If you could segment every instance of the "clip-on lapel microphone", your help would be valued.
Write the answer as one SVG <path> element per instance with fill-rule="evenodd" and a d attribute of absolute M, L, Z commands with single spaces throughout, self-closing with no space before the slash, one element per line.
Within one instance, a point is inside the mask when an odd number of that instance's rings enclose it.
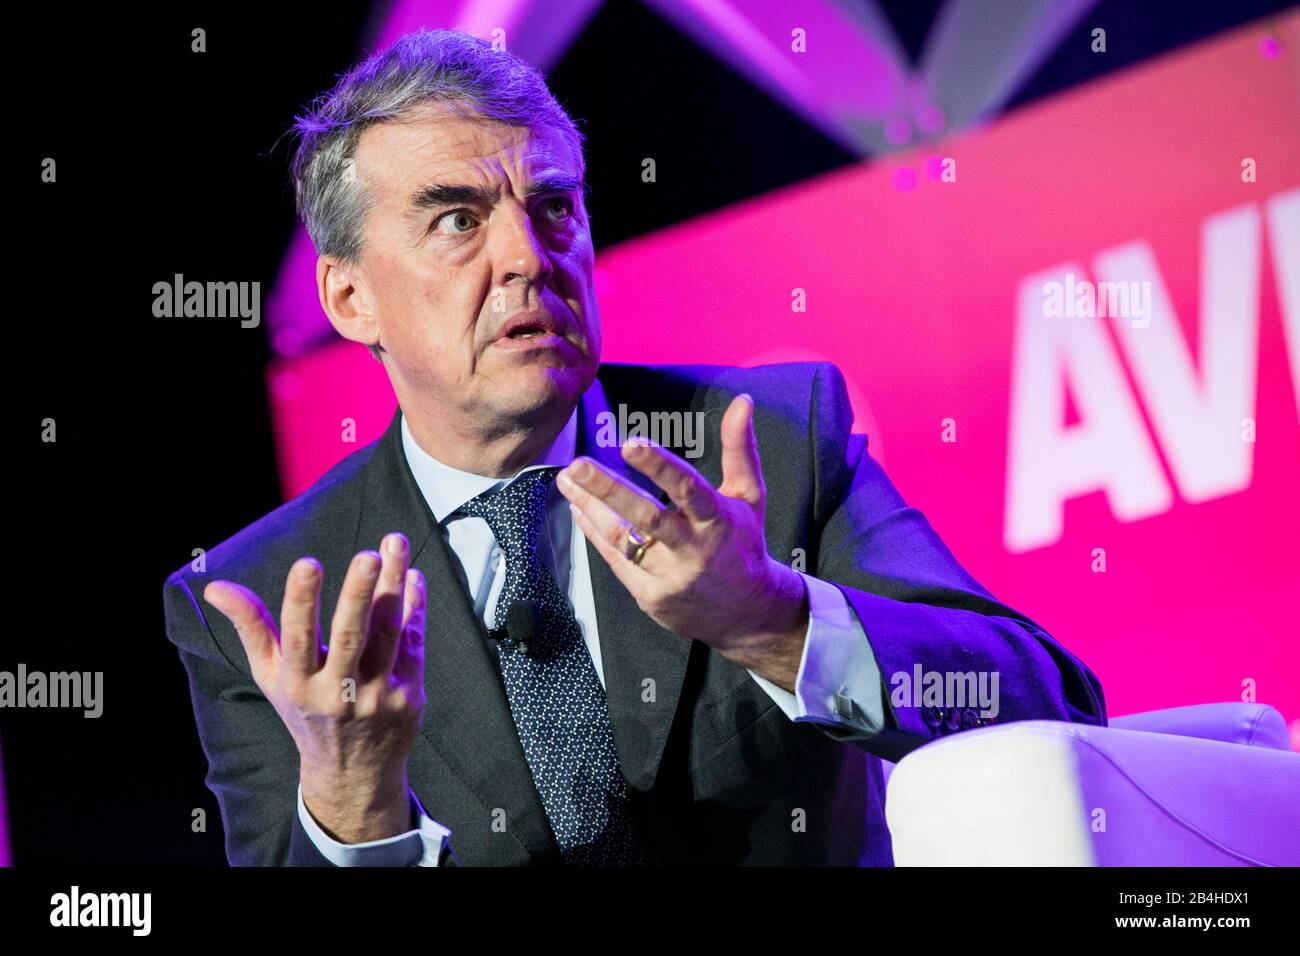
<path fill-rule="evenodd" d="M 523 653 L 529 654 L 537 634 L 540 606 L 534 601 L 518 601 L 510 606 L 507 611 L 505 626 L 487 630 L 489 639 L 510 644 L 516 644 Z"/>

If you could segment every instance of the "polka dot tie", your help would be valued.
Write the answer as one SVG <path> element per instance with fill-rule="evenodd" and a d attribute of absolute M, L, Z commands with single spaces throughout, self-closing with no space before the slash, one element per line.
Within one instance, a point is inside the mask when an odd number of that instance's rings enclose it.
<path fill-rule="evenodd" d="M 573 611 L 539 556 L 538 541 L 545 521 L 548 490 L 559 468 L 552 467 L 528 471 L 500 490 L 479 495 L 458 509 L 459 514 L 485 519 L 506 559 L 506 576 L 495 610 L 495 628 L 505 627 L 508 609 L 518 601 L 535 602 L 538 623 L 532 644 L 526 651 L 512 641 L 493 641 L 512 714 L 531 774 L 566 863 L 584 866 L 616 866 L 644 864 L 643 850 L 630 811 L 626 784 L 619 767 L 605 695 Z"/>

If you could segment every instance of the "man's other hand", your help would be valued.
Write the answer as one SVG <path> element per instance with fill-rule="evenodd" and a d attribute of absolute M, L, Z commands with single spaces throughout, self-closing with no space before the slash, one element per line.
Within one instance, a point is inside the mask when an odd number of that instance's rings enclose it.
<path fill-rule="evenodd" d="M 675 635 L 703 641 L 727 658 L 792 691 L 799 668 L 809 616 L 805 586 L 797 572 L 768 556 L 764 534 L 766 493 L 753 425 L 753 400 L 746 394 L 733 399 L 721 422 L 723 483 L 716 490 L 697 470 L 671 451 L 648 442 L 629 440 L 622 448 L 624 462 L 648 476 L 670 499 L 676 508 L 668 509 L 634 484 L 590 458 L 580 457 L 557 476 L 557 485 L 571 504 L 577 524 L 646 614 Z M 627 558 L 624 549 L 630 527 L 655 539 L 638 564 Z"/>

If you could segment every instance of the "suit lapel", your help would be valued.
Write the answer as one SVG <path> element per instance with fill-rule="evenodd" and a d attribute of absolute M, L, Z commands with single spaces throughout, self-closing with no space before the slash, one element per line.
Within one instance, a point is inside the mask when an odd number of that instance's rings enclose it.
<path fill-rule="evenodd" d="M 421 734 L 488 808 L 504 808 L 509 832 L 520 841 L 530 857 L 559 852 L 530 773 L 497 669 L 448 547 L 409 468 L 402 449 L 399 408 L 367 466 L 360 521 L 354 551 L 377 547 L 384 533 L 401 530 L 410 540 L 413 566 L 424 574 L 427 590 L 426 667 L 426 702 Z"/>
<path fill-rule="evenodd" d="M 595 607 L 608 705 L 621 769 L 631 789 L 648 791 L 653 785 L 677 707 L 687 666 L 691 642 L 658 626 L 641 609 L 590 542 L 585 542 Z M 591 457 L 660 500 L 667 499 L 647 477 L 624 463 L 617 443 L 601 442 L 602 425 L 607 436 L 610 430 L 611 413 L 600 380 L 596 379 L 581 399 L 576 453 Z"/>

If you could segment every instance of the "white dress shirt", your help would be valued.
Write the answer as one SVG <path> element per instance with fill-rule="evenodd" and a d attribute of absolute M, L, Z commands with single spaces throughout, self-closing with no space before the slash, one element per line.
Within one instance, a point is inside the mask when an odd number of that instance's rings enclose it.
<path fill-rule="evenodd" d="M 794 694 L 749 670 L 753 678 L 792 721 L 850 726 L 873 734 L 884 725 L 883 693 L 878 666 L 859 620 L 842 593 L 833 585 L 799 571 L 806 587 L 810 616 Z M 453 515 L 457 508 L 478 495 L 513 480 L 482 476 L 454 469 L 432 458 L 413 440 L 404 415 L 400 423 L 403 450 L 414 478 L 456 558 L 476 614 L 490 628 L 495 625 L 496 602 L 506 579 L 505 558 L 484 518 Z M 547 533 L 538 537 L 542 560 L 570 601 L 602 687 L 604 678 L 585 536 L 572 518 L 567 500 L 552 483 L 548 498 Z M 335 865 L 437 866 L 450 831 L 434 821 L 412 792 L 412 830 L 386 839 L 358 844 L 342 844 L 326 835 L 305 806 L 299 784 L 298 813 L 302 825 L 320 852 Z M 518 474 L 544 467 L 569 465 L 576 455 L 577 409 L 547 451 Z"/>

